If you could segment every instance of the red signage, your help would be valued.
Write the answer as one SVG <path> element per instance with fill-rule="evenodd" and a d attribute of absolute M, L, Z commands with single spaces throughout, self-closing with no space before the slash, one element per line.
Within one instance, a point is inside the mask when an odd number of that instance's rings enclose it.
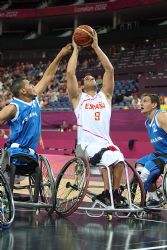
<path fill-rule="evenodd" d="M 130 8 L 136 6 L 146 5 L 151 4 L 162 3 L 165 1 L 161 0 L 112 0 L 109 2 L 93 3 L 77 5 L 62 6 L 43 8 L 45 9 L 28 9 L 8 10 L 0 10 L 0 19 L 19 19 L 34 18 L 47 17 L 63 15 L 68 15 L 83 14 L 108 11 L 112 11 L 125 8 Z"/>

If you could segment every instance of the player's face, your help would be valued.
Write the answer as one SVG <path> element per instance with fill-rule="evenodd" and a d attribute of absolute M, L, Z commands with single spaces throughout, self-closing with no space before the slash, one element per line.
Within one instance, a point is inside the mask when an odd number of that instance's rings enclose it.
<path fill-rule="evenodd" d="M 88 76 L 85 76 L 84 81 L 84 88 L 87 89 L 88 88 L 89 89 L 91 87 L 96 87 L 96 82 L 94 77 L 90 75 L 86 75 Z"/>
<path fill-rule="evenodd" d="M 141 113 L 145 114 L 150 113 L 153 109 L 155 105 L 155 103 L 154 105 L 151 101 L 151 98 L 148 96 L 143 96 L 141 100 Z"/>
<path fill-rule="evenodd" d="M 33 97 L 37 96 L 37 93 L 36 93 L 34 85 L 29 82 L 28 80 L 24 80 L 25 86 L 24 84 L 24 88 L 26 91 L 26 95 Z"/>

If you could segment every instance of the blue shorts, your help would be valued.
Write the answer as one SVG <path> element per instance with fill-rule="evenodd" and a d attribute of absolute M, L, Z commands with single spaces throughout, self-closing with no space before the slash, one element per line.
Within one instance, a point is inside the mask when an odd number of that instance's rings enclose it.
<path fill-rule="evenodd" d="M 158 167 L 154 161 L 154 159 L 157 159 L 158 158 L 163 160 L 166 165 L 167 163 L 167 158 L 165 158 L 161 156 L 157 156 L 153 154 L 149 154 L 145 156 L 139 159 L 138 159 L 136 163 L 138 163 L 142 165 L 146 168 L 151 172 L 157 169 Z"/>
<path fill-rule="evenodd" d="M 14 156 L 17 155 L 24 155 L 29 157 L 37 161 L 38 161 L 38 155 L 36 153 L 32 154 L 31 155 L 28 149 L 16 148 L 8 148 L 9 155 L 13 157 L 12 163 L 15 165 L 20 166 L 20 165 L 22 166 L 26 166 L 29 164 L 27 163 L 16 158 L 15 160 Z"/>

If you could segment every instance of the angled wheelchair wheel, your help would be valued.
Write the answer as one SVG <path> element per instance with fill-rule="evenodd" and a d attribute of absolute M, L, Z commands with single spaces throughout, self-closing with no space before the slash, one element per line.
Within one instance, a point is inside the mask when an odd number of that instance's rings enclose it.
<path fill-rule="evenodd" d="M 133 167 L 126 161 L 125 163 L 126 163 L 128 174 L 128 180 L 129 178 L 128 182 L 125 177 L 126 175 L 124 172 L 123 177 L 121 181 L 121 185 L 120 187 L 121 191 L 121 195 L 127 199 L 128 201 L 129 199 L 128 188 L 128 184 L 129 182 L 129 187 L 130 191 L 131 201 L 134 207 L 135 206 L 140 207 L 144 207 L 145 200 L 144 193 L 144 187 L 139 175 L 135 168 Z M 125 169 L 124 170 L 125 172 Z"/>
<path fill-rule="evenodd" d="M 11 191 L 9 185 L 6 180 L 2 172 L 0 170 L 0 227 L 3 228 L 7 228 L 10 226 L 14 219 L 15 211 L 13 199 Z"/>
<path fill-rule="evenodd" d="M 84 160 L 76 157 L 68 161 L 61 170 L 56 180 L 56 212 L 61 216 L 65 217 L 70 215 L 74 212 L 75 212 L 84 198 L 86 192 L 88 187 L 90 172 L 89 164 Z"/>
<path fill-rule="evenodd" d="M 162 175 L 155 179 L 155 180 L 152 184 L 154 189 L 156 192 L 159 199 L 159 203 L 161 207 L 162 206 L 167 202 L 166 184 L 166 181 L 164 180 L 167 180 L 166 177 L 167 179 L 167 175 L 163 174 L 165 175 L 162 174 Z"/>
<path fill-rule="evenodd" d="M 163 196 L 165 200 L 166 205 L 167 203 L 167 172 L 165 172 L 163 177 L 162 184 L 162 190 Z"/>
<path fill-rule="evenodd" d="M 49 209 L 49 206 L 46 210 L 51 214 L 54 210 L 55 206 L 55 183 L 54 176 L 49 163 L 47 159 L 44 156 L 40 155 L 39 156 L 39 164 L 41 171 L 41 178 L 40 189 L 39 194 L 40 192 L 39 202 L 42 202 L 51 206 Z"/>
<path fill-rule="evenodd" d="M 39 198 L 40 188 L 40 184 L 37 183 L 36 178 L 33 173 L 32 175 L 28 176 L 28 181 L 29 185 L 28 183 L 27 188 L 29 192 L 29 200 L 34 203 L 37 203 Z M 38 180 L 39 182 L 41 178 L 40 177 L 40 176 L 38 176 L 39 180 Z"/>

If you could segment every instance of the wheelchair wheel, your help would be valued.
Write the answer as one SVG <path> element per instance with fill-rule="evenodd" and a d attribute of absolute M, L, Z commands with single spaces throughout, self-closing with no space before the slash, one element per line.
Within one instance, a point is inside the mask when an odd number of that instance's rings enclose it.
<path fill-rule="evenodd" d="M 7 228 L 10 226 L 13 221 L 15 213 L 14 204 L 12 194 L 9 185 L 6 180 L 2 172 L 0 170 L 0 227 L 3 228 Z"/>
<path fill-rule="evenodd" d="M 163 178 L 163 174 L 158 177 L 157 175 L 152 181 L 152 185 L 151 187 L 155 192 L 156 190 L 157 195 L 159 199 L 159 203 L 160 205 L 164 205 L 166 201 L 166 200 L 165 196 L 166 198 L 167 196 L 164 195 L 163 188 L 163 180 L 165 181 L 165 175 Z M 139 176 L 142 170 L 137 168 L 136 170 L 136 168 L 134 169 L 138 172 Z M 133 179 L 132 181 L 132 185 L 134 185 L 134 189 L 135 187 L 135 186 L 133 182 Z M 165 187 L 164 185 L 164 189 L 165 191 Z M 146 196 L 146 200 L 148 199 Z M 165 186 L 165 182 L 164 183 Z M 135 189 L 134 190 L 135 193 Z"/>
<path fill-rule="evenodd" d="M 167 172 L 165 172 L 163 177 L 162 186 L 162 190 L 165 201 L 167 204 Z"/>
<path fill-rule="evenodd" d="M 154 183 L 152 183 L 153 186 L 156 192 L 159 199 L 159 204 L 163 206 L 166 202 L 167 197 L 165 193 L 165 189 L 166 183 L 165 185 L 165 180 L 167 177 L 167 175 L 165 178 L 165 174 L 163 178 L 163 174 L 157 178 L 156 179 Z M 163 186 L 163 182 L 164 180 L 164 184 Z"/>
<path fill-rule="evenodd" d="M 70 215 L 78 208 L 84 197 L 88 187 L 89 180 L 90 174 L 90 170 L 89 166 L 86 162 L 85 160 L 76 157 L 67 162 L 61 170 L 56 180 L 56 212 L 61 216 L 65 217 Z"/>
<path fill-rule="evenodd" d="M 143 184 L 138 173 L 135 168 L 133 168 L 126 160 L 125 164 L 126 162 L 128 173 L 129 183 L 131 198 L 132 204 L 139 207 L 144 207 L 145 198 L 144 195 L 144 189 Z M 127 199 L 128 201 L 129 197 L 128 199 L 127 181 L 125 177 L 126 175 L 127 174 L 123 173 L 123 177 L 122 177 L 120 189 L 121 191 L 121 195 Z M 125 172 L 125 169 L 124 170 Z"/>
<path fill-rule="evenodd" d="M 39 186 L 36 182 L 36 178 L 33 173 L 32 175 L 28 176 L 28 181 L 29 183 L 27 187 L 29 192 L 29 198 L 30 202 L 35 203 L 37 203 L 39 198 L 40 188 L 40 184 Z M 40 179 L 40 176 L 37 177 Z"/>
<path fill-rule="evenodd" d="M 54 176 L 49 163 L 47 159 L 44 156 L 40 155 L 39 156 L 39 162 L 40 168 L 42 172 L 40 188 L 40 198 L 41 202 L 52 206 L 51 208 L 47 208 L 48 213 L 52 213 L 55 207 L 55 185 Z"/>

